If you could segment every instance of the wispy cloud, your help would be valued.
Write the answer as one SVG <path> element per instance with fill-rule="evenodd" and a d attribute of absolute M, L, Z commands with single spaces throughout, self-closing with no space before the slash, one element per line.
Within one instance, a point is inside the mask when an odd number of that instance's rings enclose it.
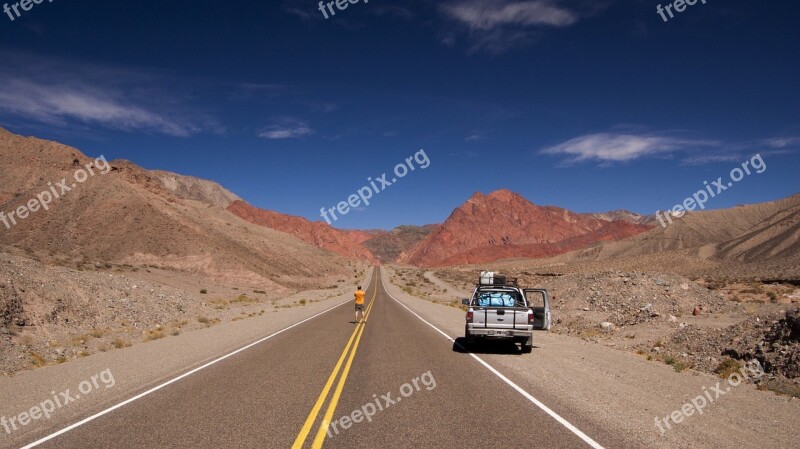
<path fill-rule="evenodd" d="M 490 30 L 500 27 L 512 25 L 528 26 L 537 25 L 542 25 L 560 27 L 572 25 L 578 20 L 577 14 L 565 8 L 560 7 L 547 0 L 539 0 L 516 2 L 489 0 L 464 0 L 446 4 L 441 7 L 444 13 L 454 19 L 461 22 L 473 30 Z"/>
<path fill-rule="evenodd" d="M 127 131 L 143 131 L 183 137 L 203 132 L 222 132 L 223 128 L 213 119 L 192 109 L 171 87 L 170 81 L 162 75 L 127 69 L 118 69 L 86 64 L 78 64 L 4 52 L 0 58 L 13 63 L 0 70 L 0 116 L 17 120 L 23 118 L 32 122 L 31 126 L 38 124 L 67 128 L 80 124 Z"/>
<path fill-rule="evenodd" d="M 148 130 L 175 136 L 188 136 L 202 131 L 202 126 L 170 118 L 143 107 L 132 104 L 116 92 L 85 86 L 48 85 L 17 79 L 7 79 L 1 84 L 5 87 L 0 93 L 0 108 L 8 112 L 33 119 L 47 124 L 65 126 L 72 120 L 92 124 L 98 124 L 111 128 L 126 130 Z"/>
<path fill-rule="evenodd" d="M 482 134 L 477 132 L 472 132 L 474 133 L 470 133 L 465 139 L 465 141 L 475 141 L 480 140 L 484 137 L 483 136 Z"/>
<path fill-rule="evenodd" d="M 720 143 L 714 141 L 686 139 L 662 135 L 645 135 L 600 133 L 587 135 L 575 138 L 558 145 L 541 150 L 541 154 L 568 156 L 564 163 L 569 164 L 587 161 L 612 162 L 626 162 L 649 156 L 700 147 L 716 147 Z"/>
<path fill-rule="evenodd" d="M 582 162 L 593 161 L 606 165 L 616 163 L 633 161 L 642 158 L 672 155 L 684 153 L 679 162 L 683 165 L 700 165 L 733 162 L 739 161 L 756 153 L 774 155 L 791 153 L 790 147 L 800 147 L 800 138 L 790 137 L 764 139 L 741 142 L 726 142 L 718 140 L 688 139 L 666 133 L 656 134 L 628 133 L 606 133 L 590 134 L 578 137 L 557 145 L 540 150 L 540 154 L 563 156 L 562 165 L 570 165 Z"/>
<path fill-rule="evenodd" d="M 275 119 L 272 124 L 269 125 L 259 132 L 258 136 L 263 138 L 275 140 L 276 139 L 293 139 L 308 136 L 314 132 L 306 122 L 292 117 L 282 117 L 284 118 Z"/>
<path fill-rule="evenodd" d="M 515 1 L 511 0 L 454 0 L 440 6 L 441 13 L 465 30 L 472 44 L 471 50 L 501 53 L 512 47 L 531 43 L 535 41 L 538 33 L 546 29 L 561 28 L 573 25 L 590 12 L 584 7 L 569 7 L 563 6 L 564 1 L 544 0 Z M 455 42 L 454 32 L 446 32 L 443 41 L 450 46 Z"/>
<path fill-rule="evenodd" d="M 771 147 L 780 149 L 795 146 L 800 146 L 800 137 L 780 137 L 776 138 L 766 139 L 762 142 L 766 145 Z"/>

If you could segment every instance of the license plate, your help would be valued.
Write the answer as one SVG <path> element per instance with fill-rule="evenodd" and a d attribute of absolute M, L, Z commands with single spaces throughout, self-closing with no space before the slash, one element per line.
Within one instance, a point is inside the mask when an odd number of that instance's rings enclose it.
<path fill-rule="evenodd" d="M 507 336 L 508 334 L 508 332 L 506 331 L 492 331 L 491 335 L 502 336 Z"/>

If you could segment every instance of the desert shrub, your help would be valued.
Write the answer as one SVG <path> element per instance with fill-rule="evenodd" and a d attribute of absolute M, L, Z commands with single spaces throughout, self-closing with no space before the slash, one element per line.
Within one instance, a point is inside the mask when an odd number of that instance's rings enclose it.
<path fill-rule="evenodd" d="M 671 356 L 667 356 L 664 360 L 665 364 L 672 366 L 675 371 L 680 373 L 690 367 L 690 364 L 686 362 Z"/>
<path fill-rule="evenodd" d="M 151 341 L 161 339 L 167 336 L 163 329 L 158 328 L 156 329 L 149 330 L 145 332 L 145 341 Z"/>
<path fill-rule="evenodd" d="M 36 352 L 30 351 L 29 355 L 31 358 L 31 363 L 34 368 L 38 368 L 46 365 L 47 363 L 46 359 L 40 354 Z"/>
<path fill-rule="evenodd" d="M 717 374 L 722 378 L 725 379 L 734 373 L 738 373 L 743 365 L 740 362 L 729 358 L 724 359 L 714 371 Z"/>
<path fill-rule="evenodd" d="M 131 344 L 127 341 L 120 338 L 116 338 L 111 341 L 111 343 L 115 348 L 119 349 L 131 346 Z"/>

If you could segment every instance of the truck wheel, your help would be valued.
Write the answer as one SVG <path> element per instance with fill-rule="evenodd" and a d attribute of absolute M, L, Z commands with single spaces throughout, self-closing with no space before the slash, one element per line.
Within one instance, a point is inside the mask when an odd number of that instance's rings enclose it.
<path fill-rule="evenodd" d="M 465 330 L 465 337 L 464 341 L 465 345 L 469 348 L 473 346 L 474 346 L 476 340 L 474 336 L 470 334 L 468 330 L 466 328 Z"/>
<path fill-rule="evenodd" d="M 524 340 L 521 347 L 522 353 L 528 354 L 532 352 L 532 338 L 531 338 Z"/>

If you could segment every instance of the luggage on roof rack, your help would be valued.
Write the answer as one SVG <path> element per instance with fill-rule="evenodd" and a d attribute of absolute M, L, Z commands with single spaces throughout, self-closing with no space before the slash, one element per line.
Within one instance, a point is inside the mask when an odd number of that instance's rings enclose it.
<path fill-rule="evenodd" d="M 512 285 L 516 286 L 519 278 L 509 278 L 505 275 L 501 275 L 497 273 L 489 271 L 484 271 L 480 273 L 478 285 Z"/>

